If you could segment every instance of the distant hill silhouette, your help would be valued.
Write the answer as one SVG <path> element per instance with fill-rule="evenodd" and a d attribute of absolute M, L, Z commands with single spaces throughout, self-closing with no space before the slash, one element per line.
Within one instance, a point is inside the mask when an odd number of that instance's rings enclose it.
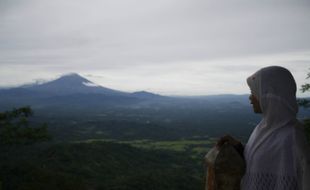
<path fill-rule="evenodd" d="M 160 95 L 152 93 L 145 91 L 138 91 L 131 94 L 134 95 L 132 96 L 143 98 L 156 98 L 160 97 Z"/>
<path fill-rule="evenodd" d="M 95 94 L 116 95 L 128 95 L 128 93 L 123 92 L 103 87 L 92 82 L 76 73 L 70 73 L 72 74 L 65 75 L 55 80 L 41 84 L 36 84 L 25 87 L 22 87 L 22 88 L 41 93 L 43 92 L 48 93 L 55 95 L 59 95 L 80 94 Z"/>
<path fill-rule="evenodd" d="M 147 100 L 151 99 L 162 98 L 163 96 L 144 91 L 135 92 L 133 93 L 125 92 L 104 87 L 94 83 L 76 73 L 73 73 L 64 75 L 57 79 L 39 84 L 38 83 L 19 86 L 20 87 L 9 88 L 0 90 L 0 105 L 6 108 L 30 105 L 37 107 L 51 106 L 65 106 L 72 105 L 81 107 L 88 106 L 98 106 L 107 105 L 111 106 L 116 105 L 125 105 Z"/>
<path fill-rule="evenodd" d="M 139 91 L 131 93 L 104 87 L 97 84 L 75 73 L 64 75 L 57 79 L 51 81 L 38 84 L 26 85 L 14 88 L 0 89 L 0 111 L 10 110 L 14 107 L 21 107 L 29 105 L 35 110 L 39 109 L 49 113 L 62 114 L 70 114 L 76 112 L 81 112 L 93 115 L 98 113 L 102 113 L 102 111 L 113 110 L 118 113 L 121 112 L 125 115 L 136 112 L 138 110 L 144 114 L 146 110 L 151 111 L 156 117 L 161 113 L 163 118 L 169 113 L 182 118 L 185 116 L 180 116 L 180 112 L 187 114 L 193 114 L 198 110 L 204 110 L 195 115 L 207 114 L 214 117 L 225 114 L 230 115 L 229 113 L 251 113 L 251 107 L 248 99 L 248 95 L 232 95 L 230 94 L 206 96 L 179 97 L 165 96 L 145 91 Z M 189 118 L 196 117 L 194 115 Z M 39 111 L 38 113 L 44 113 Z"/>

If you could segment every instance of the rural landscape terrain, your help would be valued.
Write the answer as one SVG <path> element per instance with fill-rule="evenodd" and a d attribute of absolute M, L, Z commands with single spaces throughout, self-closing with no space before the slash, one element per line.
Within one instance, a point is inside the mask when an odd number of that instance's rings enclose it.
<path fill-rule="evenodd" d="M 0 89 L 0 150 L 0 189 L 99 189 L 128 190 L 151 189 L 162 190 L 203 189 L 205 174 L 204 156 L 220 136 L 230 134 L 245 144 L 253 129 L 260 119 L 259 115 L 254 114 L 247 95 L 182 96 L 165 96 L 146 91 L 132 92 L 124 92 L 107 88 L 97 85 L 76 73 L 72 73 L 51 81 L 40 84 L 32 84 L 11 88 Z M 298 116 L 301 120 L 310 114 L 309 109 L 301 108 Z"/>

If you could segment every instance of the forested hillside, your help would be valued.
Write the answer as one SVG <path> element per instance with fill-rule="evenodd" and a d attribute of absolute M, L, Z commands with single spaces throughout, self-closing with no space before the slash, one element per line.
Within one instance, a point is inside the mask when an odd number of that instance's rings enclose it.
<path fill-rule="evenodd" d="M 195 160 L 182 152 L 163 150 L 155 150 L 136 148 L 127 144 L 121 144 L 109 142 L 92 142 L 90 143 L 77 143 L 55 144 L 52 145 L 42 144 L 34 146 L 19 146 L 1 147 L 0 166 L 0 177 L 3 189 L 20 189 L 39 190 L 44 189 L 48 190 L 57 189 L 61 190 L 74 189 L 98 189 L 137 190 L 154 189 L 161 190 L 202 189 L 204 172 L 201 159 Z"/>

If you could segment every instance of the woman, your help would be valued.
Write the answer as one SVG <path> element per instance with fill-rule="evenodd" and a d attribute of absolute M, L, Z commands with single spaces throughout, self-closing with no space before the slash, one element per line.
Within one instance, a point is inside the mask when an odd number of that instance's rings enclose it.
<path fill-rule="evenodd" d="M 310 158 L 309 145 L 306 140 L 302 124 L 296 118 L 298 110 L 298 106 L 296 102 L 296 84 L 292 75 L 287 69 L 277 66 L 262 68 L 247 79 L 248 85 L 251 91 L 250 99 L 254 112 L 262 114 L 262 119 L 252 133 L 244 150 L 244 156 L 246 163 L 246 172 L 242 180 L 241 185 L 241 190 L 310 190 Z M 230 143 L 236 146 L 239 142 L 228 136 L 219 139 L 218 146 L 226 142 Z"/>

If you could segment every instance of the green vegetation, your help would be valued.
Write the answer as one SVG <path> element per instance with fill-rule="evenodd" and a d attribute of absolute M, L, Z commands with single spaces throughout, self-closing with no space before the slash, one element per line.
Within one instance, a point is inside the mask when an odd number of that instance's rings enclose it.
<path fill-rule="evenodd" d="M 301 91 L 304 92 L 309 91 L 310 89 L 310 84 L 308 83 L 306 83 L 301 86 Z M 310 77 L 310 71 L 307 75 L 307 79 L 309 79 Z"/>
<path fill-rule="evenodd" d="M 161 190 L 203 189 L 203 172 L 202 163 L 197 164 L 194 160 L 181 152 L 173 151 L 142 149 L 134 147 L 124 143 L 100 142 L 89 142 L 87 143 L 63 143 L 51 145 L 45 145 L 41 144 L 30 146 L 16 146 L 14 149 L 6 147 L 2 148 L 2 153 L 0 157 L 0 177 L 3 183 L 3 189 L 29 189 L 33 190 L 38 189 L 112 189 L 123 190 L 156 189 Z"/>
<path fill-rule="evenodd" d="M 140 107 L 100 107 L 100 109 L 74 109 L 69 106 L 60 108 L 54 107 L 34 107 L 37 115 L 32 118 L 32 110 L 28 107 L 0 113 L 0 136 L 2 142 L 0 146 L 0 189 L 8 190 L 15 189 L 47 189 L 71 189 L 140 190 L 169 190 L 177 189 L 182 190 L 200 190 L 204 188 L 204 172 L 203 158 L 207 151 L 213 146 L 217 136 L 223 135 L 223 131 L 230 133 L 243 141 L 247 140 L 248 136 L 259 118 L 251 112 L 246 98 L 244 103 L 228 103 L 224 101 L 204 103 L 199 99 L 195 105 L 191 102 L 182 104 L 169 105 L 159 103 Z M 46 141 L 49 137 L 46 125 L 41 125 L 45 122 L 49 123 L 48 131 L 53 137 L 51 141 Z M 310 111 L 303 109 L 302 115 L 307 115 Z"/>
<path fill-rule="evenodd" d="M 215 143 L 214 141 L 206 140 L 177 140 L 175 141 L 125 141 L 122 143 L 127 143 L 135 147 L 153 150 L 166 150 L 171 151 L 182 152 L 190 156 L 195 159 L 201 164 L 201 160 L 206 153 Z"/>
<path fill-rule="evenodd" d="M 69 113 L 62 115 L 55 111 L 46 112 L 36 109 L 36 117 L 31 117 L 33 111 L 29 108 L 22 110 L 5 112 L 1 113 L 4 118 L 1 127 L 7 126 L 19 129 L 16 131 L 21 131 L 25 128 L 33 129 L 33 136 L 26 138 L 18 132 L 11 136 L 9 143 L 2 143 L 0 147 L 0 181 L 3 189 L 130 189 L 154 189 L 158 190 L 171 189 L 203 189 L 204 183 L 204 177 L 203 156 L 212 145 L 213 140 L 205 131 L 203 123 L 198 122 L 194 130 L 189 122 L 178 121 L 178 115 L 165 115 L 171 112 L 169 108 L 161 117 L 155 118 L 159 116 L 151 110 L 140 110 L 138 114 L 131 110 L 115 110 L 107 117 L 97 117 L 97 115 L 83 114 L 76 115 Z M 44 129 L 42 125 L 46 120 L 49 124 L 49 130 L 54 138 L 50 141 L 38 142 L 49 138 L 34 138 L 39 134 L 36 129 Z M 163 117 L 173 118 L 169 123 L 161 122 Z M 57 115 L 50 116 L 49 113 L 57 113 Z M 46 128 L 41 134 L 47 134 Z M 137 120 L 139 116 L 144 119 Z M 131 117 L 133 113 L 137 116 Z M 192 116 L 185 119 L 190 120 Z"/>
<path fill-rule="evenodd" d="M 68 190 L 91 189 L 138 190 L 151 189 L 162 190 L 203 189 L 204 183 L 204 179 L 203 156 L 213 144 L 213 140 L 204 136 L 196 136 L 192 138 L 175 140 L 136 139 L 97 139 L 91 139 L 92 135 L 107 135 L 114 136 L 110 132 L 120 132 L 118 128 L 111 131 L 99 132 L 98 127 L 92 126 L 83 130 L 77 130 L 77 136 L 73 135 L 73 139 L 81 139 L 73 141 L 67 140 L 62 142 L 53 140 L 52 141 L 43 142 L 50 139 L 46 125 L 40 125 L 33 128 L 34 123 L 41 123 L 30 119 L 33 113 L 29 106 L 0 113 L 1 128 L 0 133 L 1 137 L 0 152 L 0 189 L 19 189 L 23 190 L 50 189 Z M 125 128 L 134 127 L 134 122 L 130 126 Z M 61 130 L 66 133 L 65 127 Z"/>
<path fill-rule="evenodd" d="M 215 139 L 210 138 L 212 139 L 208 140 L 186 140 L 162 141 L 157 141 L 144 139 L 140 140 L 124 141 L 119 141 L 111 139 L 91 139 L 84 141 L 77 141 L 77 143 L 81 143 L 81 142 L 85 143 L 104 142 L 112 142 L 116 143 L 127 144 L 140 149 L 153 150 L 161 150 L 177 152 L 185 154 L 194 159 L 200 164 L 201 164 L 202 158 L 215 143 Z"/>
<path fill-rule="evenodd" d="M 0 112 L 0 144 L 27 144 L 36 142 L 41 141 L 49 140 L 51 138 L 50 137 L 47 131 L 47 124 L 43 124 L 43 125 L 37 127 L 33 127 L 29 125 L 29 121 L 28 118 L 33 115 L 33 113 L 30 107 L 22 107 L 17 109 L 13 109 L 12 111 Z"/>

